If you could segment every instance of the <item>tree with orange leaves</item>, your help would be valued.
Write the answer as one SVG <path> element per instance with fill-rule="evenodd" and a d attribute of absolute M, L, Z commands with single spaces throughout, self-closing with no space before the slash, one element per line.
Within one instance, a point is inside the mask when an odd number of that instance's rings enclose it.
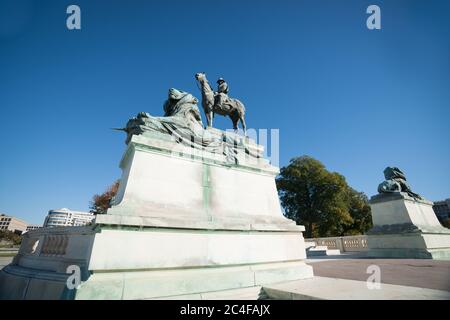
<path fill-rule="evenodd" d="M 117 193 L 119 185 L 120 180 L 116 180 L 111 186 L 109 186 L 105 192 L 99 195 L 99 194 L 94 195 L 90 205 L 90 212 L 94 213 L 95 214 L 106 214 L 107 209 L 111 207 L 110 203 L 112 199 Z"/>

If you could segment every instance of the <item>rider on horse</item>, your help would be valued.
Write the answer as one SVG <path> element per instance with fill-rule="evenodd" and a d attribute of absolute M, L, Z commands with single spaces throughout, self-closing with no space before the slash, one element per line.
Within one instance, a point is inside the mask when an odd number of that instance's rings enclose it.
<path fill-rule="evenodd" d="M 220 109 L 224 110 L 225 109 L 232 111 L 230 110 L 234 107 L 226 102 L 229 102 L 228 91 L 229 93 L 229 88 L 227 83 L 223 78 L 219 78 L 217 81 L 218 87 L 217 93 L 215 96 L 215 106 Z"/>

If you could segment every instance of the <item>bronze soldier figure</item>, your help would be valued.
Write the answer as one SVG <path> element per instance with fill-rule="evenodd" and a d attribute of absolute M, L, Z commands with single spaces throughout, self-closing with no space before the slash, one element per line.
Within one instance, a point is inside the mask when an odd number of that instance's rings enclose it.
<path fill-rule="evenodd" d="M 215 96 L 215 103 L 216 107 L 222 110 L 230 112 L 232 108 L 233 107 L 229 104 L 225 102 L 228 102 L 229 96 L 228 98 L 229 87 L 227 83 L 223 78 L 219 78 L 217 81 L 218 87 L 217 93 Z"/>

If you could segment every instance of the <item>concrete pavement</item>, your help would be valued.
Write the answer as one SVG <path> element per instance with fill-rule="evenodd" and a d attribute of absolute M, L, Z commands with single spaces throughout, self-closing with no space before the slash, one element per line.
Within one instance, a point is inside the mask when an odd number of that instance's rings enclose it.
<path fill-rule="evenodd" d="M 450 291 L 450 261 L 433 260 L 423 259 L 329 259 L 312 262 L 308 261 L 313 266 L 314 276 L 354 280 L 366 281 L 370 275 L 366 270 L 371 264 L 380 267 L 381 283 L 441 290 Z"/>
<path fill-rule="evenodd" d="M 13 258 L 14 257 L 0 257 L 0 270 L 7 265 L 12 262 Z"/>
<path fill-rule="evenodd" d="M 315 276 L 314 278 L 267 285 L 263 285 L 263 294 L 270 299 L 295 300 L 391 300 L 450 300 L 450 292 L 446 291 L 396 285 L 381 283 L 380 288 L 378 289 L 369 288 L 366 281 L 360 281 L 322 277 Z"/>
<path fill-rule="evenodd" d="M 322 259 L 308 259 L 307 263 L 312 265 L 314 270 L 314 279 L 301 280 L 264 286 L 265 293 L 269 299 L 389 299 L 450 299 L 450 261 L 427 260 L 421 259 L 368 259 L 342 255 L 334 257 L 329 257 Z M 205 299 L 258 299 L 261 287 L 241 289 L 207 293 L 185 297 L 174 297 L 172 298 Z M 370 275 L 366 269 L 373 264 L 380 267 L 382 290 L 368 290 L 366 281 Z M 13 257 L 0 257 L 0 270 L 12 261 Z"/>

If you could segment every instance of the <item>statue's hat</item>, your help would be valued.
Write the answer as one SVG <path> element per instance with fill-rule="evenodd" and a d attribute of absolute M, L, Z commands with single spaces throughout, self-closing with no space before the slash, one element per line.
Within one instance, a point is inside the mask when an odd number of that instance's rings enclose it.
<path fill-rule="evenodd" d="M 225 82 L 225 81 L 221 76 L 217 81 L 217 83 Z"/>

